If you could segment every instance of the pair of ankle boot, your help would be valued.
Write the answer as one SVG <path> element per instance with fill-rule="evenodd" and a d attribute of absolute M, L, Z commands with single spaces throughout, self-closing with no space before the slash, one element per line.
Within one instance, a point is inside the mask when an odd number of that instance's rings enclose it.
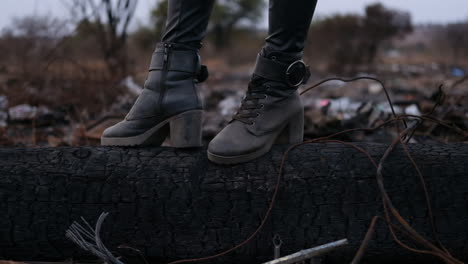
<path fill-rule="evenodd" d="M 172 147 L 181 148 L 198 147 L 202 146 L 202 119 L 203 105 L 197 89 L 197 83 L 202 82 L 208 77 L 207 68 L 200 64 L 200 58 L 197 50 L 181 44 L 169 43 L 159 43 L 153 55 L 148 76 L 143 91 L 124 120 L 104 131 L 101 140 L 102 145 L 128 146 L 149 145 L 159 145 L 169 136 Z M 302 61 L 287 63 L 277 61 L 275 57 L 258 55 L 256 66 L 245 97 L 238 111 L 229 123 L 208 145 L 208 158 L 215 163 L 224 164 L 235 164 L 249 161 L 261 156 L 269 151 L 274 143 L 298 143 L 303 141 L 303 106 L 296 88 L 308 78 L 308 69 Z"/>

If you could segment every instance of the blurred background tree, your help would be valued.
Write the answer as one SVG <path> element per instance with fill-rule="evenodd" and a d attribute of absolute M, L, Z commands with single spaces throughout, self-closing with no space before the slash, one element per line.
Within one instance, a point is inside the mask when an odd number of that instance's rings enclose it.
<path fill-rule="evenodd" d="M 154 47 L 155 43 L 161 38 L 164 31 L 167 18 L 168 2 L 167 0 L 161 0 L 154 6 L 150 12 L 149 25 L 144 25 L 139 27 L 134 34 L 135 41 L 141 48 L 146 50 Z"/>
<path fill-rule="evenodd" d="M 103 58 L 107 66 L 110 75 L 121 78 L 127 75 L 128 71 L 127 56 L 127 44 L 129 25 L 133 18 L 138 0 L 70 0 L 70 9 L 73 17 L 77 19 L 78 27 L 77 25 L 78 33 L 84 35 L 89 34 L 96 38 L 99 47 Z"/>
<path fill-rule="evenodd" d="M 11 25 L 3 30 L 0 47 L 3 51 L 0 58 L 3 61 L 11 65 L 14 65 L 17 70 L 19 70 L 23 78 L 36 82 L 38 78 L 41 78 L 38 66 L 45 58 L 47 54 L 51 52 L 62 37 L 66 36 L 66 23 L 59 19 L 48 16 L 25 16 L 27 17 L 14 18 Z"/>
<path fill-rule="evenodd" d="M 217 0 L 214 5 L 210 21 L 208 33 L 213 40 L 216 49 L 221 50 L 226 49 L 230 47 L 233 30 L 241 24 L 249 26 L 255 25 L 260 22 L 263 17 L 262 12 L 267 0 Z M 151 11 L 149 26 L 142 26 L 136 33 L 136 39 L 138 44 L 143 48 L 147 48 L 154 45 L 155 41 L 161 38 L 164 31 L 166 19 L 167 19 L 168 0 L 160 0 Z"/>
<path fill-rule="evenodd" d="M 442 35 L 441 38 L 446 40 L 447 48 L 452 54 L 453 62 L 454 66 L 455 65 L 459 64 L 462 59 L 468 57 L 468 21 L 463 23 L 451 23 L 446 26 L 445 34 Z"/>
<path fill-rule="evenodd" d="M 365 10 L 365 15 L 363 16 L 353 14 L 335 15 L 320 19 L 312 24 L 310 31 L 310 41 L 307 50 L 311 57 L 324 60 L 328 60 L 328 70 L 336 73 L 349 74 L 357 72 L 361 70 L 361 66 L 366 66 L 367 70 L 371 70 L 376 59 L 378 52 L 386 41 L 396 37 L 402 37 L 411 32 L 413 28 L 410 14 L 406 12 L 387 8 L 378 3 L 367 6 Z"/>
<path fill-rule="evenodd" d="M 219 50 L 231 47 L 231 36 L 235 27 L 242 23 L 249 25 L 256 25 L 262 18 L 262 12 L 265 5 L 265 0 L 218 0 L 215 4 L 211 19 L 211 31 L 214 36 L 214 41 L 215 47 Z"/>
<path fill-rule="evenodd" d="M 362 44 L 366 51 L 364 54 L 366 57 L 364 63 L 372 64 L 376 57 L 378 50 L 382 45 L 383 42 L 390 39 L 390 38 L 403 36 L 413 30 L 410 14 L 408 12 L 386 8 L 381 3 L 368 5 L 365 10 L 365 16 L 363 20 L 363 32 L 361 33 L 364 37 L 364 43 Z"/>

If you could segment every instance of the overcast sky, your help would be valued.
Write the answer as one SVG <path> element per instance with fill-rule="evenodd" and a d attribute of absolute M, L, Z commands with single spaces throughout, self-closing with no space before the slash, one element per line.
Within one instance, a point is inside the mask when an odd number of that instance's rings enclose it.
<path fill-rule="evenodd" d="M 395 8 L 408 11 L 412 14 L 414 23 L 442 23 L 453 22 L 468 19 L 468 0 L 380 0 L 384 5 Z M 66 10 L 66 6 L 62 3 L 68 0 L 1 0 L 0 9 L 0 30 L 9 24 L 12 18 L 35 14 L 43 14 L 56 16 L 64 18 L 69 14 Z M 367 4 L 378 2 L 375 0 L 319 0 L 316 14 L 321 15 L 326 15 L 336 13 L 344 13 L 349 12 L 362 13 L 364 8 Z M 154 5 L 157 0 L 139 0 L 136 19 L 133 24 L 134 28 L 138 23 L 146 23 L 149 11 Z"/>

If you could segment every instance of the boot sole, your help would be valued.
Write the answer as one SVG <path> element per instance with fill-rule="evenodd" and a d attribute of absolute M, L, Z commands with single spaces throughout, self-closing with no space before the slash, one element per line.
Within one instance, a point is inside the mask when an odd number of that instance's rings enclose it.
<path fill-rule="evenodd" d="M 213 162 L 218 164 L 229 165 L 238 164 L 248 162 L 258 158 L 264 155 L 269 152 L 274 144 L 269 144 L 264 147 L 263 148 L 251 153 L 243 155 L 233 156 L 223 156 L 214 154 L 208 151 L 207 152 L 208 159 Z M 298 140 L 297 142 L 284 142 L 283 140 L 279 141 L 278 137 L 274 142 L 278 144 L 297 144 L 302 142 L 302 140 Z"/>
<path fill-rule="evenodd" d="M 214 154 L 208 151 L 207 154 L 209 160 L 213 162 L 218 164 L 229 165 L 243 163 L 253 160 L 262 156 L 267 153 L 268 153 L 272 146 L 272 144 L 267 144 L 269 145 L 266 145 L 262 148 L 254 152 L 247 154 L 235 156 L 223 156 Z"/>
<path fill-rule="evenodd" d="M 101 145 L 106 146 L 130 146 L 153 145 L 161 145 L 169 135 L 172 147 L 179 148 L 202 147 L 202 132 L 201 127 L 203 110 L 191 110 L 171 117 L 159 123 L 147 131 L 139 135 L 130 137 L 101 137 Z"/>

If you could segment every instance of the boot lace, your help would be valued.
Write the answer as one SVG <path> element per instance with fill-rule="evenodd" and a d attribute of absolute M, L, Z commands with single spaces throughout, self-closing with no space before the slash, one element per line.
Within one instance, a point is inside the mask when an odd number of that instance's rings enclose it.
<path fill-rule="evenodd" d="M 259 116 L 260 114 L 257 110 L 262 109 L 265 105 L 260 103 L 260 100 L 267 98 L 266 92 L 269 88 L 269 86 L 262 84 L 257 84 L 253 82 L 249 84 L 248 90 L 245 97 L 242 101 L 242 103 L 237 113 L 233 116 L 233 120 L 237 120 L 244 123 L 249 125 L 253 125 L 255 123 L 251 119 Z"/>

